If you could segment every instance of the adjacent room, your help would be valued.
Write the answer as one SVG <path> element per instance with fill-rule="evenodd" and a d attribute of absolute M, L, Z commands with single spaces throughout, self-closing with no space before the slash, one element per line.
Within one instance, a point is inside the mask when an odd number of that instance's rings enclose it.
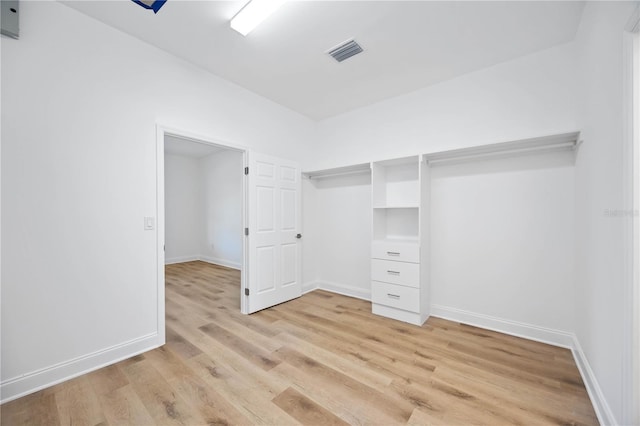
<path fill-rule="evenodd" d="M 383 425 L 549 424 L 640 425 L 640 213 L 640 1 L 484 1 L 114 0 L 108 1 L 2 0 L 1 48 L 0 235 L 0 413 L 2 425 L 378 424 Z"/>

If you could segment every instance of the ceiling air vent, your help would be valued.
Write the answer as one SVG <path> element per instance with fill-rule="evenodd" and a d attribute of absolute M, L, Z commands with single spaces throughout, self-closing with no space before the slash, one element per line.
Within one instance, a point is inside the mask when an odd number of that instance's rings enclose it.
<path fill-rule="evenodd" d="M 349 40 L 328 51 L 328 54 L 332 56 L 336 61 L 341 62 L 353 56 L 362 52 L 363 50 L 359 44 L 353 40 Z"/>

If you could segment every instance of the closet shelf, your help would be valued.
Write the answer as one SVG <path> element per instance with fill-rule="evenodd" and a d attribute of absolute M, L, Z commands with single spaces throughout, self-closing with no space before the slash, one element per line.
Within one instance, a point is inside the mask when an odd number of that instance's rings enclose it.
<path fill-rule="evenodd" d="M 581 141 L 579 139 L 580 132 L 575 132 L 565 133 L 514 141 L 484 145 L 425 154 L 425 158 L 429 164 L 445 162 L 449 161 L 478 159 L 482 158 L 506 156 L 536 152 L 545 152 L 568 151 L 575 150 L 579 145 Z"/>
<path fill-rule="evenodd" d="M 420 241 L 418 237 L 413 238 L 403 237 L 398 237 L 388 236 L 384 238 L 373 238 L 373 243 L 388 243 L 407 244 L 419 246 L 420 245 Z"/>
<path fill-rule="evenodd" d="M 377 205 L 373 206 L 373 209 L 408 209 L 419 208 L 419 204 L 405 204 L 403 205 Z"/>
<path fill-rule="evenodd" d="M 318 179 L 334 177 L 339 176 L 359 174 L 371 173 L 371 168 L 370 163 L 362 163 L 358 164 L 340 167 L 320 170 L 303 172 L 303 175 L 310 179 Z"/>

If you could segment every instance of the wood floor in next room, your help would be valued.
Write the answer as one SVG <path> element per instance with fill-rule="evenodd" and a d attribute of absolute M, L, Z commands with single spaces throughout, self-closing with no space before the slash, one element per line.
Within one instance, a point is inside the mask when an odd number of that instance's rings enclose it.
<path fill-rule="evenodd" d="M 273 425 L 402 424 L 487 425 L 598 424 L 575 363 L 567 350 L 431 317 L 424 326 L 418 327 L 371 315 L 369 302 L 320 291 L 309 293 L 296 300 L 247 316 L 239 314 L 239 271 L 198 262 L 166 266 L 167 344 L 163 347 L 4 405 L 2 409 L 2 425 L 149 425 L 254 424 Z"/>

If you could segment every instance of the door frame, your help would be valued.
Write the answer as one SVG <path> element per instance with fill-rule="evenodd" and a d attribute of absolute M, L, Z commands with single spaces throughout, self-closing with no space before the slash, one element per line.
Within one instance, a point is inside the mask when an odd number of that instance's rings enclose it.
<path fill-rule="evenodd" d="M 165 215 L 165 167 L 164 142 L 167 135 L 203 144 L 219 146 L 242 153 L 243 167 L 248 167 L 248 155 L 250 150 L 243 146 L 218 139 L 214 137 L 156 123 L 156 232 L 157 286 L 157 314 L 158 334 L 163 345 L 166 341 L 165 330 Z M 248 310 L 248 299 L 245 295 L 245 289 L 248 285 L 248 267 L 249 263 L 248 254 L 247 240 L 245 236 L 242 240 L 242 249 L 241 282 L 240 289 L 241 313 L 246 314 Z M 248 194 L 247 187 L 248 183 L 245 175 L 243 175 L 242 214 L 243 229 L 248 227 Z"/>
<path fill-rule="evenodd" d="M 637 5 L 625 28 L 623 44 L 624 54 L 624 132 L 623 155 L 623 174 L 624 242 L 624 285 L 625 301 L 624 305 L 623 376 L 623 410 L 621 422 L 625 424 L 636 424 L 640 422 L 640 282 L 639 274 L 640 268 L 640 225 L 639 221 L 640 191 L 640 6 Z"/>

